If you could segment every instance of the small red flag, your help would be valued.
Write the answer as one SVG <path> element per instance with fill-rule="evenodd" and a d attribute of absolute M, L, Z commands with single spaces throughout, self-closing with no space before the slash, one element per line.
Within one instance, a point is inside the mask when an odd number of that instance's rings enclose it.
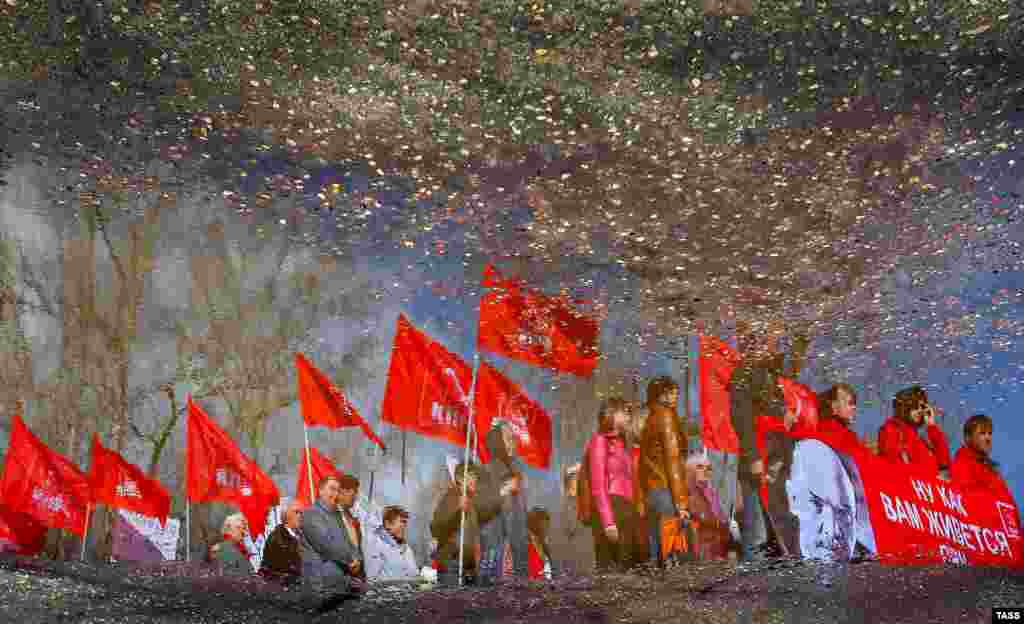
<path fill-rule="evenodd" d="M 517 439 L 517 454 L 525 463 L 540 469 L 548 469 L 552 448 L 552 421 L 542 406 L 530 399 L 524 391 L 486 362 L 481 362 L 477 380 L 474 403 L 474 418 L 477 429 L 481 434 L 478 438 L 478 453 L 483 463 L 489 463 L 491 458 L 485 442 L 485 436 L 496 419 L 502 419 L 509 424 Z"/>
<path fill-rule="evenodd" d="M 386 447 L 343 394 L 334 386 L 324 374 L 310 363 L 303 354 L 297 352 L 295 359 L 298 376 L 298 392 L 303 418 L 308 426 L 325 426 L 331 428 L 340 428 L 356 426 L 360 427 L 367 437 L 383 449 Z"/>
<path fill-rule="evenodd" d="M 309 462 L 312 468 L 312 482 L 314 489 L 319 484 L 320 480 L 326 476 L 333 474 L 339 477 L 344 473 L 335 467 L 333 463 L 315 448 L 310 446 L 310 455 Z M 300 464 L 298 480 L 296 487 L 296 499 L 306 506 L 312 505 L 315 496 L 310 495 L 310 482 L 306 455 L 303 454 Z"/>
<path fill-rule="evenodd" d="M 268 509 L 279 504 L 279 494 L 276 485 L 259 467 L 255 461 L 243 454 L 226 432 L 222 429 L 189 397 L 188 409 L 186 477 L 188 499 L 193 502 L 220 501 L 234 503 L 247 518 L 251 535 L 260 535 L 264 531 Z"/>
<path fill-rule="evenodd" d="M 0 501 L 10 509 L 20 511 L 46 527 L 63 529 L 84 536 L 87 507 L 92 501 L 91 490 L 88 478 L 70 460 L 48 448 L 28 429 L 19 416 L 15 414 L 0 491 Z"/>
<path fill-rule="evenodd" d="M 415 328 L 403 314 L 398 318 L 382 409 L 382 419 L 397 427 L 462 446 L 466 443 L 469 401 L 472 379 L 472 370 L 466 363 L 443 346 Z"/>
<path fill-rule="evenodd" d="M 739 453 L 739 440 L 730 420 L 730 400 L 728 386 L 732 373 L 741 360 L 740 354 L 728 344 L 716 337 L 701 335 L 699 339 L 699 389 L 703 444 L 707 448 L 733 453 Z"/>
<path fill-rule="evenodd" d="M 39 553 L 45 546 L 47 528 L 28 515 L 10 509 L 0 504 L 0 552 L 6 550 L 6 544 L 12 545 L 15 553 L 24 556 L 33 556 Z"/>
<path fill-rule="evenodd" d="M 112 507 L 124 509 L 159 519 L 163 526 L 170 512 L 171 496 L 158 480 L 148 478 L 142 470 L 126 461 L 116 452 L 103 447 L 98 436 L 94 433 L 92 449 L 92 461 L 89 474 L 94 500 Z"/>
<path fill-rule="evenodd" d="M 570 373 L 583 377 L 590 377 L 598 362 L 599 354 L 597 345 L 600 328 L 597 320 L 577 311 L 565 297 L 551 297 L 532 289 L 525 288 L 520 281 L 503 278 L 493 266 L 487 265 L 482 285 L 492 289 L 481 298 L 477 347 L 537 366 Z"/>

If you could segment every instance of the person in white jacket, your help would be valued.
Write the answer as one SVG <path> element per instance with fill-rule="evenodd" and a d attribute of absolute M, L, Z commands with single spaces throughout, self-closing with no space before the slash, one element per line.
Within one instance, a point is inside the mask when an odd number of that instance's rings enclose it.
<path fill-rule="evenodd" d="M 421 574 L 411 547 L 406 541 L 406 532 L 409 514 L 405 509 L 399 506 L 389 506 L 384 509 L 382 516 L 383 524 L 365 533 L 363 549 L 366 563 L 367 581 L 371 583 L 378 581 L 407 580 L 420 580 Z"/>

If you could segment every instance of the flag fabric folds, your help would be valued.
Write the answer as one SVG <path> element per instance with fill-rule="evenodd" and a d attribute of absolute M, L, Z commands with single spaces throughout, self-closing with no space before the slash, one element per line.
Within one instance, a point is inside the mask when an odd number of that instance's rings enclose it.
<path fill-rule="evenodd" d="M 716 337 L 701 335 L 699 339 L 699 386 L 700 412 L 702 420 L 702 435 L 705 448 L 719 450 L 731 453 L 739 453 L 739 440 L 731 422 L 728 386 L 732 373 L 741 360 L 740 354 L 727 343 Z"/>
<path fill-rule="evenodd" d="M 325 426 L 331 428 L 340 428 L 358 426 L 368 438 L 383 449 L 386 447 L 339 389 L 332 384 L 325 374 L 312 365 L 302 353 L 296 353 L 295 360 L 298 377 L 298 393 L 303 419 L 308 426 Z"/>
<path fill-rule="evenodd" d="M 0 552 L 11 549 L 18 555 L 27 556 L 33 556 L 41 552 L 45 545 L 47 528 L 31 517 L 24 513 L 13 510 L 0 504 Z"/>
<path fill-rule="evenodd" d="M 563 297 L 550 297 L 536 290 L 527 288 L 519 280 L 505 279 L 494 267 L 487 265 L 482 285 L 491 289 L 481 298 L 479 318 L 478 348 L 541 367 L 574 374 L 583 377 L 590 377 L 598 361 L 599 324 L 597 320 L 577 311 L 570 301 Z"/>
<path fill-rule="evenodd" d="M 705 447 L 732 453 L 739 453 L 738 437 L 732 425 L 728 385 L 734 370 L 741 362 L 741 355 L 727 343 L 715 337 L 701 335 L 699 339 L 700 351 L 699 386 L 703 442 Z M 816 431 L 819 413 L 816 393 L 805 385 L 784 377 L 779 377 L 787 408 L 792 409 L 798 417 L 792 433 L 808 433 Z M 764 427 L 759 426 L 759 436 L 763 435 Z M 781 423 L 772 430 L 782 430 Z"/>
<path fill-rule="evenodd" d="M 30 431 L 19 416 L 15 414 L 0 489 L 0 502 L 10 510 L 21 512 L 47 528 L 63 529 L 84 536 L 87 509 L 93 498 L 88 477 L 68 459 L 50 449 Z"/>
<path fill-rule="evenodd" d="M 321 479 L 331 474 L 339 476 L 343 474 L 341 470 L 337 469 L 332 462 L 315 448 L 310 446 L 309 464 L 312 468 L 312 482 L 314 489 L 318 485 Z M 316 493 L 310 494 L 310 482 L 307 459 L 304 453 L 300 463 L 299 474 L 296 489 L 296 499 L 306 506 L 311 505 L 315 499 Z"/>
<path fill-rule="evenodd" d="M 189 397 L 188 408 L 186 474 L 187 496 L 191 502 L 219 501 L 233 503 L 247 518 L 251 535 L 259 535 L 264 532 L 268 510 L 279 503 L 279 494 L 276 485 L 259 467 L 255 461 L 243 454 L 226 432 L 222 429 Z"/>
<path fill-rule="evenodd" d="M 403 314 L 398 318 L 382 409 L 382 420 L 397 427 L 460 446 L 465 445 L 468 426 L 470 393 L 472 381 L 472 369 L 460 358 L 411 324 Z"/>
<path fill-rule="evenodd" d="M 517 439 L 517 455 L 526 463 L 541 470 L 549 467 L 552 448 L 552 420 L 542 406 L 530 399 L 524 391 L 486 362 L 481 362 L 478 373 L 474 404 L 474 421 L 478 432 L 487 433 L 496 419 L 501 419 L 509 424 Z M 485 440 L 485 436 L 481 434 L 478 438 L 478 452 L 482 462 L 489 463 L 491 459 Z"/>
<path fill-rule="evenodd" d="M 90 468 L 89 477 L 95 502 L 156 518 L 164 525 L 170 512 L 171 498 L 169 494 L 159 481 L 149 478 L 138 467 L 127 462 L 116 452 L 103 447 L 98 436 L 94 433 L 92 448 L 92 460 Z"/>

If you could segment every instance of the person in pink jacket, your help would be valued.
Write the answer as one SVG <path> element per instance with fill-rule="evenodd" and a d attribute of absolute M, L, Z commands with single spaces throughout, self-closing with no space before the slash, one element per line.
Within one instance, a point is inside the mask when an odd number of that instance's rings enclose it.
<path fill-rule="evenodd" d="M 627 402 L 619 398 L 610 398 L 603 404 L 599 414 L 599 428 L 589 442 L 587 452 L 591 491 L 595 511 L 592 521 L 597 571 L 625 570 L 638 563 L 638 549 L 636 543 L 638 516 L 635 504 L 635 463 L 626 439 L 626 435 L 631 417 L 631 408 Z"/>
<path fill-rule="evenodd" d="M 938 478 L 940 469 L 949 470 L 952 461 L 945 435 L 935 423 L 934 409 L 929 405 L 926 391 L 918 385 L 897 392 L 893 402 L 894 416 L 888 419 L 879 430 L 878 443 L 880 456 L 908 466 L 908 470 L 926 478 Z M 918 430 L 927 422 L 928 444 L 918 434 Z"/>

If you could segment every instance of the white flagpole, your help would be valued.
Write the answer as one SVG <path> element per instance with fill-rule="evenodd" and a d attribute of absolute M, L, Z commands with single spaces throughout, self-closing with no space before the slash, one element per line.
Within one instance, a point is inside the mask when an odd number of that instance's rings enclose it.
<path fill-rule="evenodd" d="M 312 505 L 316 500 L 316 495 L 314 488 L 312 476 L 311 455 L 308 437 L 308 429 L 304 419 L 303 424 L 305 445 L 307 469 L 307 473 L 310 491 L 310 504 Z"/>
<path fill-rule="evenodd" d="M 190 553 L 191 553 L 190 526 L 190 501 L 186 497 L 186 562 L 190 562 L 191 558 Z"/>
<path fill-rule="evenodd" d="M 466 469 L 468 468 L 470 453 L 470 442 L 474 432 L 474 408 L 475 390 L 480 358 L 478 352 L 474 356 L 474 363 L 473 376 L 469 396 L 469 403 L 467 411 L 468 417 L 468 423 L 465 452 L 464 457 L 464 463 L 462 497 L 467 496 L 467 486 L 468 482 Z M 465 539 L 465 528 L 466 510 L 463 509 L 461 515 L 459 546 L 459 585 L 463 586 L 464 547 Z"/>
<path fill-rule="evenodd" d="M 87 510 L 85 518 L 84 532 L 83 533 L 80 561 L 84 561 L 87 539 L 90 522 L 91 508 L 92 506 L 90 502 L 87 506 Z"/>

